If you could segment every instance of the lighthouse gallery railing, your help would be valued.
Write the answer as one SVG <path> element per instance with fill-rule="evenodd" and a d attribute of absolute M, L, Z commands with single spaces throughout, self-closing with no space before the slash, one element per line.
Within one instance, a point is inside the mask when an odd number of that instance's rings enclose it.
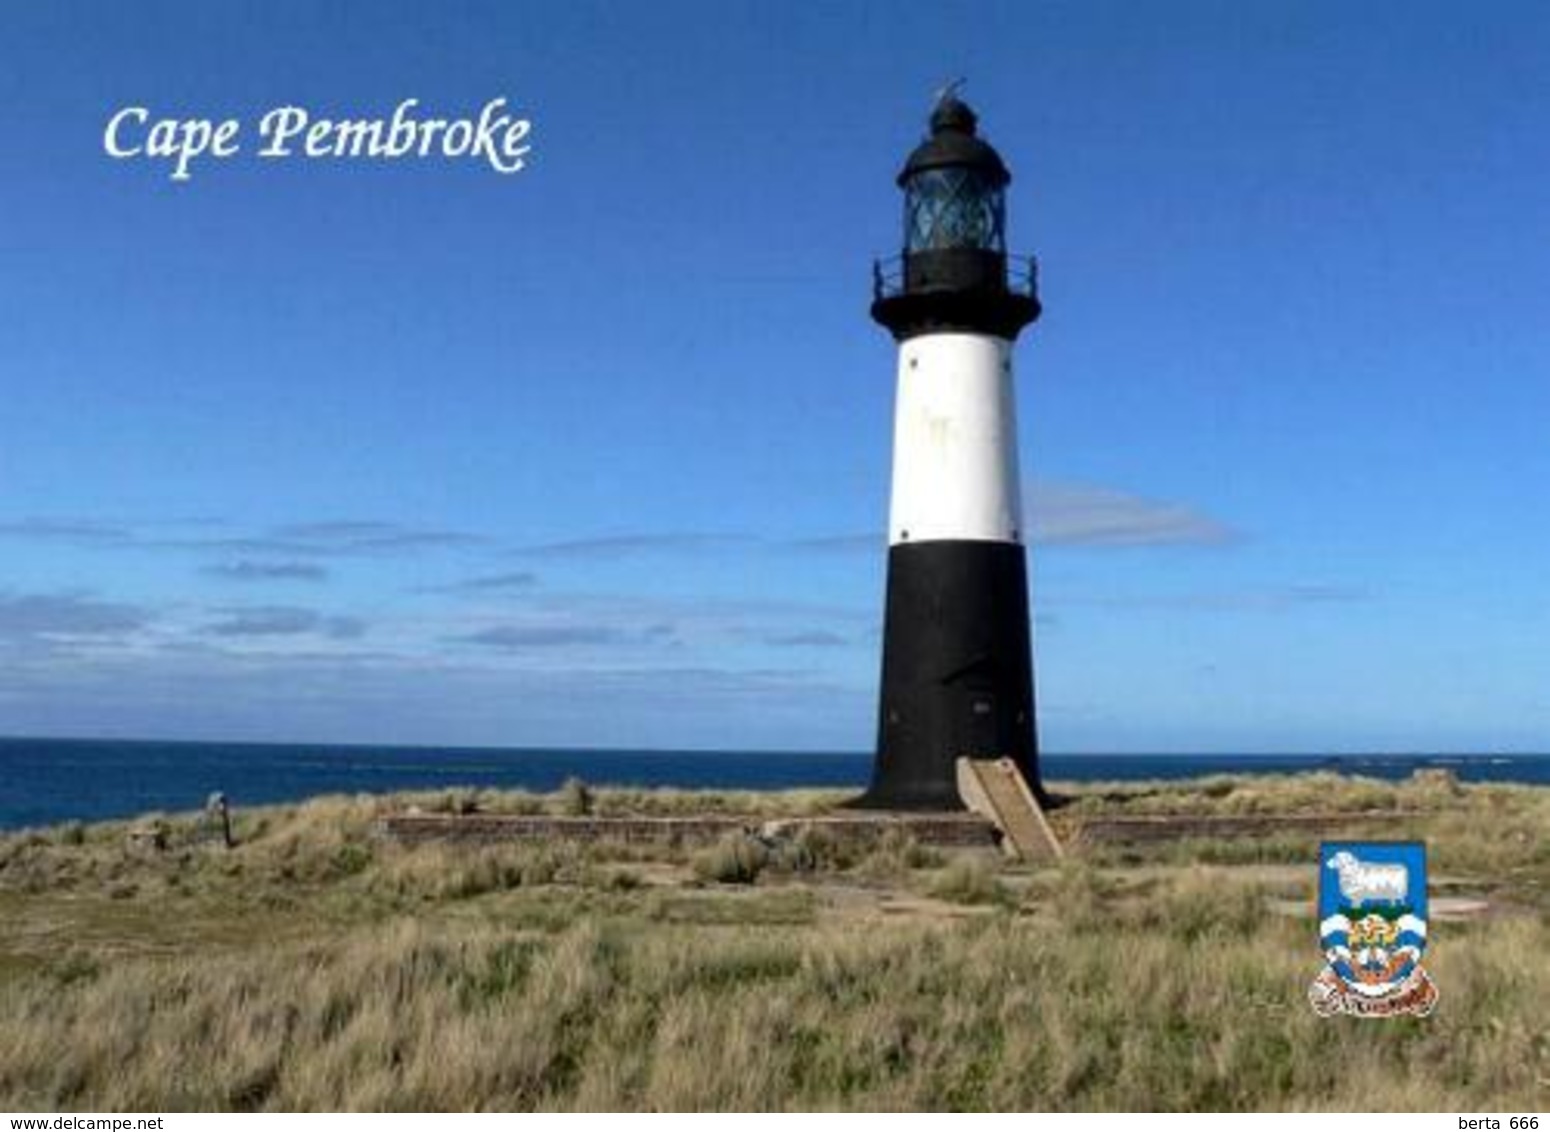
<path fill-rule="evenodd" d="M 873 260 L 873 299 L 878 300 L 898 296 L 904 292 L 906 284 L 906 258 L 902 254 Z M 1039 263 L 1036 256 L 1007 254 L 1006 259 L 1005 285 L 1009 292 L 1038 300 Z"/>

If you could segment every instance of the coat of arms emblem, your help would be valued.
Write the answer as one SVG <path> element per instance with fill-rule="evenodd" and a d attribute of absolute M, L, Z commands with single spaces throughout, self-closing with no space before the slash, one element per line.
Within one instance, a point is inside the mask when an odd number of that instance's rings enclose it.
<path fill-rule="evenodd" d="M 1367 1018 L 1402 1014 L 1427 1015 L 1434 1009 L 1439 992 L 1420 964 L 1427 944 L 1427 887 L 1424 843 L 1416 842 L 1334 842 L 1321 845 L 1319 891 L 1320 940 L 1327 964 L 1308 991 L 1311 1004 L 1321 1017 L 1344 1013 Z"/>

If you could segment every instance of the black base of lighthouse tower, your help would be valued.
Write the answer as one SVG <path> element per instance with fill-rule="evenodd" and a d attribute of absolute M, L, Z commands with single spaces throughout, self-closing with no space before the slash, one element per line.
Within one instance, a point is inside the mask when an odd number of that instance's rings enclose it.
<path fill-rule="evenodd" d="M 1032 259 L 1019 260 L 1011 272 L 1005 245 L 1004 189 L 1011 177 L 997 152 L 979 137 L 975 113 L 949 92 L 931 115 L 931 134 L 911 155 L 897 181 L 905 193 L 905 249 L 897 264 L 875 265 L 872 317 L 890 331 L 900 350 L 884 635 L 876 759 L 869 789 L 856 806 L 916 810 L 963 809 L 956 780 L 958 758 L 1011 758 L 1040 798 L 1026 557 L 1023 544 L 1011 354 L 1016 337 L 1041 314 Z"/>
<path fill-rule="evenodd" d="M 939 541 L 894 546 L 889 553 L 881 698 L 873 784 L 860 803 L 870 807 L 921 810 L 961 809 L 954 762 L 958 756 L 1014 758 L 1029 784 L 1037 784 L 1037 752 L 1025 556 L 1024 548 L 1016 543 Z"/>

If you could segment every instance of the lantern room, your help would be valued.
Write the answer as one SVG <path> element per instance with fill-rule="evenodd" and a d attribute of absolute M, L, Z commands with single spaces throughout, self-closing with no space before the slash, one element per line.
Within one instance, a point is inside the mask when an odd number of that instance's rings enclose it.
<path fill-rule="evenodd" d="M 930 116 L 928 137 L 913 149 L 896 181 L 904 194 L 902 254 L 875 263 L 873 317 L 900 338 L 931 331 L 979 330 L 1010 339 L 1040 315 L 1036 264 L 1032 257 L 1007 255 L 1005 190 L 1012 177 L 995 148 L 979 136 L 977 115 L 950 91 L 940 98 Z"/>
<path fill-rule="evenodd" d="M 952 249 L 970 249 L 1005 254 L 1005 217 L 1004 188 L 1011 178 L 996 151 L 976 136 L 978 118 L 966 104 L 951 96 L 940 103 L 930 118 L 930 137 L 913 152 L 898 180 L 905 193 L 904 252 L 908 255 Z"/>

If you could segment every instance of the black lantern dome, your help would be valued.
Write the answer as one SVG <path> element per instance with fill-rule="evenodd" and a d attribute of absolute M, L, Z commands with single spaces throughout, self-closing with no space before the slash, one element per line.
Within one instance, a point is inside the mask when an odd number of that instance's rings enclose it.
<path fill-rule="evenodd" d="M 1030 256 L 1009 259 L 1006 249 L 1005 188 L 1012 178 L 996 149 L 978 135 L 978 115 L 954 94 L 948 93 L 940 99 L 930 116 L 930 135 L 912 151 L 896 181 L 905 193 L 903 247 L 900 257 L 875 263 L 873 317 L 901 338 L 932 331 L 973 330 L 1011 338 L 1040 314 L 1034 262 Z"/>

